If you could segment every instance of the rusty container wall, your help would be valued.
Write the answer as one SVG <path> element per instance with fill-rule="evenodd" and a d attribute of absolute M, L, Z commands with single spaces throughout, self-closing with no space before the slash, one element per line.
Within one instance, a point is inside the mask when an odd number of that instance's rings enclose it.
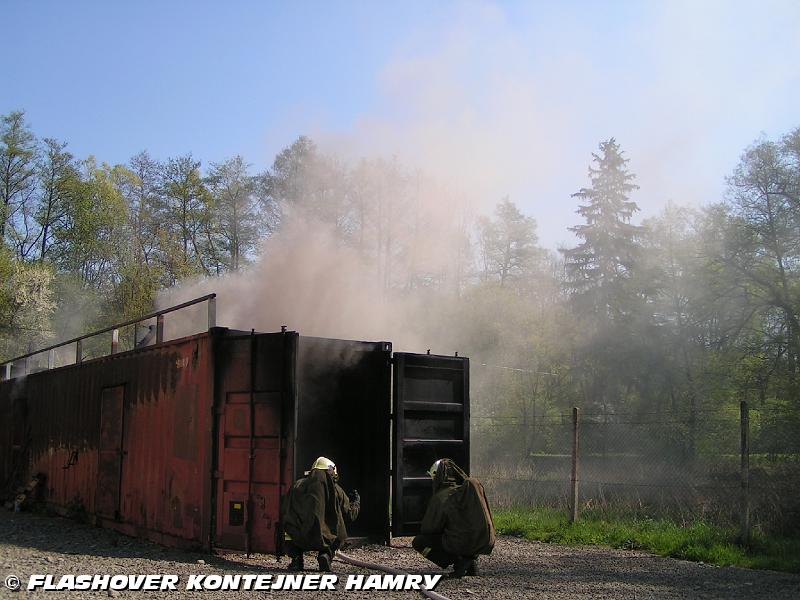
<path fill-rule="evenodd" d="M 297 375 L 297 401 L 294 427 L 296 431 L 294 477 L 300 478 L 318 456 L 326 456 L 337 464 L 341 486 L 347 491 L 358 489 L 362 497 L 361 512 L 357 520 L 347 528 L 349 535 L 385 542 L 389 540 L 390 436 L 391 346 L 389 342 L 365 342 L 300 336 L 298 344 Z"/>
<path fill-rule="evenodd" d="M 216 351 L 215 453 L 216 461 L 213 472 L 213 501 L 216 509 L 213 526 L 214 536 L 213 544 L 215 548 L 252 552 L 281 553 L 282 537 L 279 521 L 281 500 L 291 486 L 294 439 L 290 424 L 295 404 L 295 378 L 296 352 L 298 335 L 293 332 L 262 334 L 230 331 L 214 336 Z"/>
<path fill-rule="evenodd" d="M 60 512 L 84 510 L 100 524 L 169 545 L 204 547 L 209 545 L 211 512 L 210 495 L 213 361 L 208 333 L 142 349 L 43 372 L 0 383 L 0 414 L 12 414 L 11 433 L 0 439 L 0 452 L 8 458 L 3 473 L 6 483 L 17 483 L 39 472 L 45 476 L 43 496 L 47 503 Z"/>
<path fill-rule="evenodd" d="M 394 477 L 394 535 L 413 534 L 429 491 L 424 469 L 435 457 L 450 456 L 468 469 L 469 445 L 469 364 L 465 358 L 396 354 L 393 376 L 391 344 L 305 337 L 293 332 L 262 334 L 213 328 L 209 333 L 0 382 L 0 493 L 38 473 L 44 474 L 43 498 L 60 512 L 83 509 L 100 524 L 168 545 L 282 553 L 280 507 L 288 488 L 322 454 L 337 462 L 343 488 L 360 490 L 362 497 L 362 515 L 348 528 L 351 536 L 389 541 L 390 485 Z M 393 377 L 395 432 L 391 427 Z M 389 469 L 393 442 L 394 474 Z"/>
<path fill-rule="evenodd" d="M 81 369 L 65 368 L 57 371 L 38 373 L 23 377 L 19 377 L 0 383 L 0 404 L 4 413 L 9 415 L 4 443 L 11 444 L 2 448 L 2 455 L 9 457 L 3 484 L 6 494 L 38 473 L 45 476 L 44 487 L 37 492 L 47 501 L 64 509 L 73 501 L 76 508 L 79 502 L 88 512 L 93 512 L 97 472 L 97 451 L 99 415 L 99 394 L 93 399 L 82 390 Z"/>

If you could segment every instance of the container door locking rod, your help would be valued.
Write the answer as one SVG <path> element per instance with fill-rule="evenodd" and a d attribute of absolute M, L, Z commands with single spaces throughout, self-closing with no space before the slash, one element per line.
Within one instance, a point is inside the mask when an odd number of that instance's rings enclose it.
<path fill-rule="evenodd" d="M 254 438 L 254 424 L 255 416 L 254 397 L 255 377 L 256 355 L 256 339 L 254 329 L 251 329 L 250 344 L 250 372 L 249 415 L 249 441 L 247 493 L 246 505 L 245 538 L 245 552 L 248 559 L 251 555 L 252 531 L 252 514 L 254 504 L 252 498 L 252 489 L 253 469 L 255 457 Z"/>

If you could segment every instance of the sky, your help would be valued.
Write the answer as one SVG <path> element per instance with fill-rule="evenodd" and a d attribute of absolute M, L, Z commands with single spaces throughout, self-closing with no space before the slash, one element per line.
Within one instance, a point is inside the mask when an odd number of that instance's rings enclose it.
<path fill-rule="evenodd" d="M 641 188 L 632 196 L 642 209 L 640 218 L 654 216 L 666 202 L 699 206 L 724 198 L 725 182 L 745 148 L 763 135 L 774 140 L 800 125 L 800 1 L 491 2 L 150 2 L 73 2 L 0 0 L 6 50 L 0 94 L 0 114 L 23 109 L 36 135 L 64 140 L 78 158 L 91 154 L 108 163 L 123 163 L 142 149 L 161 160 L 190 152 L 206 164 L 242 154 L 257 172 L 269 167 L 276 153 L 302 134 L 312 136 L 324 150 L 352 159 L 381 155 L 424 170 L 474 200 L 478 212 L 487 212 L 506 195 L 537 222 L 541 244 L 552 249 L 574 241 L 567 228 L 579 222 L 572 193 L 588 183 L 587 167 L 600 141 L 616 137 Z"/>

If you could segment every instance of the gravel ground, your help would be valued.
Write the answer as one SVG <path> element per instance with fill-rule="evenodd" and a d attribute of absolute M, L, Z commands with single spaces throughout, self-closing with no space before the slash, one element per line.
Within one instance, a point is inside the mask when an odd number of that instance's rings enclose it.
<path fill-rule="evenodd" d="M 590 547 L 568 547 L 530 542 L 501 536 L 492 555 L 481 559 L 481 576 L 457 580 L 443 579 L 435 590 L 451 599 L 464 598 L 499 599 L 529 597 L 561 599 L 594 598 L 762 598 L 775 600 L 800 598 L 800 576 L 766 571 L 716 567 L 657 557 L 639 552 Z M 336 598 L 424 598 L 419 592 L 357 592 L 344 590 L 344 574 L 369 574 L 373 573 L 336 560 L 332 568 L 341 578 L 336 591 L 316 592 L 246 592 L 214 591 L 193 592 L 182 590 L 189 575 L 250 573 L 281 574 L 288 561 L 261 554 L 248 559 L 242 555 L 212 556 L 169 549 L 100 529 L 59 518 L 0 511 L 0 577 L 18 576 L 25 585 L 31 573 L 44 574 L 178 574 L 182 578 L 176 592 L 30 592 L 10 592 L 0 581 L 0 598 L 53 597 L 67 596 L 73 599 L 107 597 L 135 597 L 231 598 L 238 594 L 257 596 Z M 412 551 L 409 538 L 397 538 L 391 547 L 369 546 L 347 550 L 348 555 L 363 561 L 383 564 L 415 574 L 442 572 Z M 314 567 L 317 561 L 307 554 L 306 564 Z"/>

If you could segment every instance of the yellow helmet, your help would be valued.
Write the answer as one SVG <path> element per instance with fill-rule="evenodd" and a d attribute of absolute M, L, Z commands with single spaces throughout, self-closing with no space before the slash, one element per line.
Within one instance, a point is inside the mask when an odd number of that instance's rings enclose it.
<path fill-rule="evenodd" d="M 433 479 L 435 476 L 438 470 L 444 459 L 440 459 L 435 461 L 428 471 L 428 475 Z"/>
<path fill-rule="evenodd" d="M 335 463 L 326 457 L 321 456 L 316 459 L 311 468 L 313 469 L 326 470 L 335 478 L 338 478 L 338 472 Z"/>

